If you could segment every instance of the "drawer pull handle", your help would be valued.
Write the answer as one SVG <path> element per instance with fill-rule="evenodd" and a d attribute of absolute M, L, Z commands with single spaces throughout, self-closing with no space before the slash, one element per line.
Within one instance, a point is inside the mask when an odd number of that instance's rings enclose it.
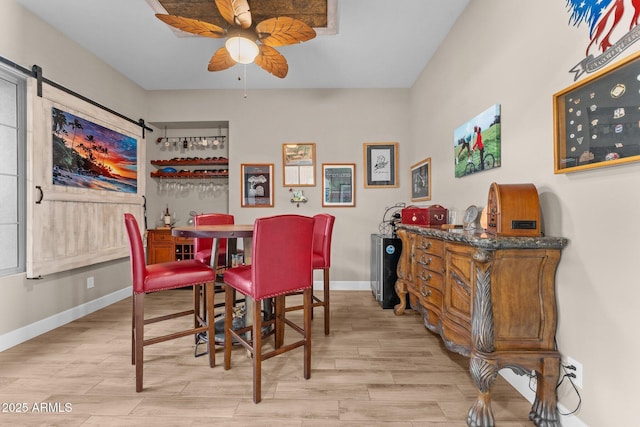
<path fill-rule="evenodd" d="M 426 244 L 426 246 L 423 242 L 421 245 L 421 249 L 426 250 L 426 249 L 430 249 L 432 245 L 432 243 L 431 241 L 427 241 Z"/>
<path fill-rule="evenodd" d="M 424 266 L 429 266 L 431 263 L 432 262 L 432 258 L 430 256 L 426 261 L 423 255 L 418 263 Z"/>
<path fill-rule="evenodd" d="M 420 275 L 420 279 L 421 279 L 426 282 L 430 281 L 432 277 L 432 276 L 433 275 L 429 274 L 425 277 L 422 272 Z"/>
<path fill-rule="evenodd" d="M 431 296 L 432 292 L 432 290 L 431 289 L 427 289 L 425 292 L 424 287 L 425 289 L 424 284 L 422 287 L 421 285 L 420 291 L 419 291 L 422 296 L 426 298 L 427 297 Z"/>

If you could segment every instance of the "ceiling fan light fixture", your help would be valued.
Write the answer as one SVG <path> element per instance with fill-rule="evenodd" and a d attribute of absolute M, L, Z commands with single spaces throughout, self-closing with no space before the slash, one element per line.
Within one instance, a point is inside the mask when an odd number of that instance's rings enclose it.
<path fill-rule="evenodd" d="M 255 42 L 245 37 L 235 36 L 237 37 L 231 37 L 226 41 L 225 46 L 232 59 L 237 62 L 243 64 L 248 64 L 254 61 L 259 52 L 259 48 Z"/>

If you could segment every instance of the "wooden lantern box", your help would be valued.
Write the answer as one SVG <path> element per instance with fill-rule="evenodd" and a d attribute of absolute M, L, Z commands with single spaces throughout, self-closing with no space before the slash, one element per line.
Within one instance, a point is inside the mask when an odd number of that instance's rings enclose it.
<path fill-rule="evenodd" d="M 535 237 L 541 235 L 540 222 L 540 207 L 537 189 L 533 184 L 498 184 L 494 182 L 490 187 L 487 206 L 487 232 L 503 236 L 524 236 Z"/>

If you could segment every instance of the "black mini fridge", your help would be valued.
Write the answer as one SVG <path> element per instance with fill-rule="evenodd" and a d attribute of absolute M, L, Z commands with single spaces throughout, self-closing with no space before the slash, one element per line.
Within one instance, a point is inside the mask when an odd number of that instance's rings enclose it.
<path fill-rule="evenodd" d="M 383 309 L 393 308 L 399 301 L 395 291 L 395 283 L 397 279 L 397 267 L 402 248 L 402 244 L 401 239 L 392 235 L 371 234 L 371 261 L 370 284 L 373 295 Z"/>

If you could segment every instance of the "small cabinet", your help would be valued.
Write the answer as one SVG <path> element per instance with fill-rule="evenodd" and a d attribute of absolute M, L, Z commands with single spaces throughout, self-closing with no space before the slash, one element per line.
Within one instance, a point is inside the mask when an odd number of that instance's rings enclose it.
<path fill-rule="evenodd" d="M 193 259 L 194 255 L 193 250 L 193 239 L 181 237 L 176 237 L 172 236 L 170 228 L 160 228 L 148 230 L 147 245 L 147 264 L 153 264 L 174 261 Z"/>

